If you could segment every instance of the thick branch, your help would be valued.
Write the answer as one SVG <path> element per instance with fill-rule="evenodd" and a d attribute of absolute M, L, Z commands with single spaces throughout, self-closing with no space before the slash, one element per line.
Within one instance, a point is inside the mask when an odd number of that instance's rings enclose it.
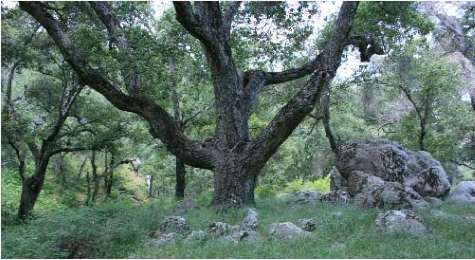
<path fill-rule="evenodd" d="M 193 7 L 191 3 L 186 1 L 174 1 L 173 4 L 175 9 L 177 21 L 192 35 L 209 48 L 212 48 L 213 44 L 210 38 L 210 36 L 206 31 L 198 16 L 194 13 Z"/>
<path fill-rule="evenodd" d="M 224 13 L 223 18 L 223 24 L 224 30 L 228 39 L 229 39 L 230 35 L 231 27 L 233 19 L 238 10 L 241 3 L 241 1 L 232 1 L 231 3 L 230 1 Z"/>
<path fill-rule="evenodd" d="M 111 7 L 109 3 L 100 1 L 100 2 L 91 1 L 89 3 L 94 10 L 97 15 L 107 29 L 111 41 L 115 43 L 120 49 L 127 51 L 129 48 L 129 44 L 127 39 L 120 24 L 120 22 L 114 15 Z"/>
<path fill-rule="evenodd" d="M 21 180 L 24 181 L 25 179 L 25 172 L 24 174 L 25 168 L 25 161 L 22 155 L 21 154 L 20 150 L 15 144 L 13 141 L 9 141 L 10 146 L 13 148 L 17 157 L 18 163 L 18 170 Z"/>
<path fill-rule="evenodd" d="M 277 149 L 288 137 L 298 125 L 312 110 L 315 104 L 320 98 L 325 84 L 330 84 L 340 64 L 342 53 L 348 39 L 352 24 L 353 18 L 356 13 L 358 2 L 344 2 L 340 10 L 336 23 L 335 29 L 321 54 L 319 54 L 316 60 L 317 68 L 309 80 L 305 85 L 278 113 L 274 118 L 252 143 L 249 147 L 250 155 L 251 164 L 255 167 L 259 168 L 263 167 L 266 161 L 274 154 Z"/>
<path fill-rule="evenodd" d="M 92 148 L 88 147 L 60 147 L 62 148 L 57 148 L 51 151 L 51 152 L 47 155 L 52 156 L 59 153 L 65 153 L 74 152 L 90 150 Z"/>
<path fill-rule="evenodd" d="M 91 1 L 90 4 L 100 19 L 107 29 L 110 38 L 112 42 L 116 44 L 121 51 L 126 55 L 128 64 L 123 64 L 122 73 L 125 79 L 127 87 L 129 93 L 134 95 L 138 95 L 140 90 L 140 84 L 139 77 L 135 63 L 129 64 L 133 59 L 133 50 L 130 45 L 118 18 L 114 16 L 112 8 L 109 3 L 104 1 L 94 2 Z"/>
<path fill-rule="evenodd" d="M 360 60 L 363 62 L 369 62 L 371 56 L 375 54 L 382 55 L 384 54 L 384 48 L 382 43 L 375 37 L 371 35 L 355 35 L 351 37 L 350 36 L 349 43 L 350 44 L 358 48 L 360 52 Z"/>
<path fill-rule="evenodd" d="M 148 121 L 151 127 L 151 132 L 154 137 L 158 138 L 167 146 L 168 150 L 190 165 L 201 168 L 209 169 L 213 168 L 211 154 L 209 147 L 203 147 L 200 143 L 190 140 L 178 129 L 176 121 L 173 118 L 167 111 L 146 97 L 133 97 L 125 94 L 116 87 L 109 81 L 100 75 L 97 71 L 86 64 L 68 36 L 61 28 L 57 21 L 45 10 L 44 5 L 38 2 L 20 2 L 20 7 L 34 17 L 46 30 L 60 50 L 66 60 L 78 75 L 82 83 L 89 86 L 97 91 L 116 107 L 124 111 L 132 112 L 138 114 Z"/>
<path fill-rule="evenodd" d="M 294 68 L 279 72 L 263 72 L 265 77 L 265 85 L 269 85 L 287 82 L 293 80 L 298 79 L 311 74 L 317 69 L 319 64 L 317 58 L 316 58 L 311 61 L 297 68 Z M 366 35 L 362 36 L 353 36 L 349 37 L 346 41 L 346 45 L 353 45 L 360 49 L 360 58 L 362 62 L 368 62 L 372 55 L 376 54 L 380 55 L 384 54 L 384 49 L 382 45 L 377 38 L 371 35 Z M 252 71 L 249 71 L 245 74 L 248 75 L 252 73 Z"/>

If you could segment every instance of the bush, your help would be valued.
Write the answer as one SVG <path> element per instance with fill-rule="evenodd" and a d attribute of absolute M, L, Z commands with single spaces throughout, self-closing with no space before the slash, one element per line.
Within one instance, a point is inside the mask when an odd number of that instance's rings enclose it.
<path fill-rule="evenodd" d="M 278 191 L 278 186 L 270 184 L 264 184 L 266 185 L 261 185 L 257 187 L 255 191 L 256 195 L 260 198 L 273 198 L 277 195 Z"/>
<path fill-rule="evenodd" d="M 297 179 L 288 183 L 284 189 L 283 191 L 289 193 L 291 193 L 302 190 L 308 190 L 317 191 L 323 193 L 328 193 L 330 190 L 330 176 L 326 176 L 328 177 L 321 178 L 313 181 L 305 181 L 302 179 Z"/>

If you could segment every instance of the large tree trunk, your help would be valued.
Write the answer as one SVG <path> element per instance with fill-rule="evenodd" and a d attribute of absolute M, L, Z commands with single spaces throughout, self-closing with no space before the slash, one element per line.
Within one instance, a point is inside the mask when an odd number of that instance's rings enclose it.
<path fill-rule="evenodd" d="M 22 184 L 22 189 L 20 202 L 18 214 L 18 217 L 23 220 L 27 219 L 30 215 L 30 214 L 33 209 L 39 195 L 42 189 L 43 184 L 49 159 L 45 159 L 37 162 L 35 171 L 34 175 L 25 179 Z"/>
<path fill-rule="evenodd" d="M 254 191 L 256 186 L 257 174 L 260 169 L 251 168 L 245 163 L 246 161 L 242 159 L 232 159 L 233 155 L 221 156 L 222 161 L 218 165 L 214 172 L 214 193 L 212 205 L 217 206 L 222 206 L 226 207 L 231 206 L 238 206 L 242 204 L 254 204 Z"/>
<path fill-rule="evenodd" d="M 249 177 L 246 176 L 241 173 L 237 173 L 231 174 L 229 172 L 225 173 L 215 172 L 214 175 L 214 194 L 213 198 L 212 205 L 219 206 L 238 206 L 244 204 L 251 204 L 251 205 L 255 203 L 254 196 L 254 192 L 256 185 L 257 176 Z"/>
<path fill-rule="evenodd" d="M 176 180 L 175 193 L 176 199 L 181 200 L 183 199 L 185 194 L 186 180 L 186 170 L 185 165 L 177 156 L 176 158 L 176 165 L 175 169 L 176 173 Z"/>

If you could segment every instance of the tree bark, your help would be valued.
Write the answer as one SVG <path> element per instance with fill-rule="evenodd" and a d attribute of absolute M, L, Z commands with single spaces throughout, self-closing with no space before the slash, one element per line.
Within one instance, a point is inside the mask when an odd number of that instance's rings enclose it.
<path fill-rule="evenodd" d="M 85 203 L 87 207 L 90 203 L 91 199 L 91 195 L 90 178 L 90 174 L 88 170 L 86 173 L 86 184 L 87 184 L 86 188 L 87 190 L 86 201 Z"/>
<path fill-rule="evenodd" d="M 148 177 L 148 182 L 147 193 L 149 198 L 153 197 L 153 187 L 154 177 L 155 176 L 151 175 L 146 176 Z"/>
<path fill-rule="evenodd" d="M 30 177 L 24 178 L 22 185 L 22 189 L 19 208 L 18 213 L 18 217 L 23 220 L 25 220 L 29 217 L 32 210 L 42 189 L 44 182 L 47 166 L 50 158 L 40 159 L 40 160 L 36 162 L 36 166 L 34 174 Z"/>
<path fill-rule="evenodd" d="M 234 167 L 232 168 L 225 168 L 214 172 L 214 197 L 213 195 L 212 205 L 219 207 L 241 206 L 242 204 L 251 205 L 255 203 L 254 192 L 256 185 L 257 175 L 250 171 L 245 171 L 239 167 Z"/>
<path fill-rule="evenodd" d="M 96 152 L 93 148 L 92 153 L 92 155 L 90 161 L 92 169 L 92 177 L 94 184 L 92 191 L 91 197 L 91 201 L 94 203 L 96 201 L 99 188 L 99 177 L 97 173 L 97 167 L 95 159 L 96 159 Z"/>
<path fill-rule="evenodd" d="M 176 159 L 176 168 L 175 166 L 176 177 L 175 196 L 177 200 L 181 200 L 183 199 L 185 194 L 186 180 L 186 170 L 185 165 L 177 156 Z"/>

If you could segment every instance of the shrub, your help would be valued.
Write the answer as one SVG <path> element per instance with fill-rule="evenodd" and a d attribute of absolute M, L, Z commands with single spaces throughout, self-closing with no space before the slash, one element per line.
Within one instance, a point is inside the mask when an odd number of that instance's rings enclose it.
<path fill-rule="evenodd" d="M 269 184 L 265 184 L 265 185 L 258 186 L 255 191 L 256 195 L 260 198 L 273 198 L 276 196 L 278 187 L 274 185 Z"/>
<path fill-rule="evenodd" d="M 323 178 L 322 178 L 312 181 L 305 181 L 302 179 L 297 179 L 288 183 L 284 189 L 283 191 L 285 192 L 289 192 L 290 193 L 302 190 L 310 190 L 317 191 L 323 193 L 328 193 L 330 190 L 330 177 L 328 176 Z"/>

